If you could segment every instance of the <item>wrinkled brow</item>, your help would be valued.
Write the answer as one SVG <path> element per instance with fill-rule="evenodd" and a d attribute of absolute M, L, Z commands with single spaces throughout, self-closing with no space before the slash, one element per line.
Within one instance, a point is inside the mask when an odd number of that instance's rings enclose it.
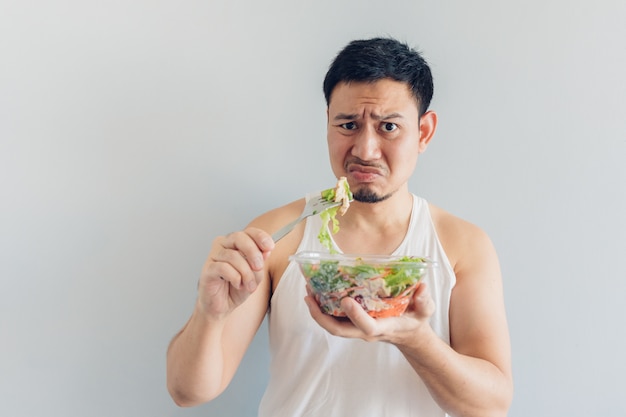
<path fill-rule="evenodd" d="M 400 113 L 392 113 L 387 115 L 382 115 L 372 114 L 371 117 L 376 120 L 387 120 L 397 118 L 404 118 Z M 335 121 L 340 120 L 356 120 L 362 117 L 358 114 L 352 114 L 338 113 L 334 118 Z"/>

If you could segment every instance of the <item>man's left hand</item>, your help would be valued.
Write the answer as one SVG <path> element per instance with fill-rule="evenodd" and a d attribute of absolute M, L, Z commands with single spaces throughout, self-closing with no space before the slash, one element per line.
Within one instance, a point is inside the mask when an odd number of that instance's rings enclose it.
<path fill-rule="evenodd" d="M 341 300 L 341 308 L 346 314 L 348 318 L 338 318 L 322 312 L 313 295 L 309 293 L 304 299 L 314 320 L 331 334 L 337 336 L 349 338 L 358 338 L 368 341 L 384 341 L 392 343 L 401 343 L 405 337 L 414 337 L 417 331 L 424 325 L 428 325 L 428 321 L 435 309 L 434 299 L 429 294 L 426 283 L 419 283 L 405 312 L 398 317 L 378 318 L 371 318 L 359 303 L 350 297 L 346 297 Z"/>

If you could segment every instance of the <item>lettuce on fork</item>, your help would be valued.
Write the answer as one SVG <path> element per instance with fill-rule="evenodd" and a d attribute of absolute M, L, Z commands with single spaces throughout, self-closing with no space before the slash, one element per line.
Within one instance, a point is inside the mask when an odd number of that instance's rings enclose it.
<path fill-rule="evenodd" d="M 322 222 L 322 226 L 318 235 L 318 239 L 322 245 L 332 253 L 337 253 L 332 244 L 331 233 L 336 234 L 339 230 L 339 223 L 337 218 L 337 214 L 343 215 L 349 207 L 350 201 L 354 198 L 348 184 L 346 177 L 340 177 L 335 187 L 321 191 L 322 198 L 328 201 L 341 202 L 343 203 L 339 206 L 322 211 L 320 215 Z"/>

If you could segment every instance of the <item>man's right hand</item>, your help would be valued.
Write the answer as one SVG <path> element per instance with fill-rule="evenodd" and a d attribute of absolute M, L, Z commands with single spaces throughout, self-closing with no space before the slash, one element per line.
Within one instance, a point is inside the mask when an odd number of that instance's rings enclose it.
<path fill-rule="evenodd" d="M 245 301 L 250 294 L 254 292 L 264 276 L 265 261 L 274 247 L 274 243 L 270 235 L 261 229 L 250 227 L 245 230 L 218 237 L 214 241 L 207 259 L 202 270 L 198 286 L 198 306 L 205 317 L 219 319 L 227 315 L 235 308 Z"/>

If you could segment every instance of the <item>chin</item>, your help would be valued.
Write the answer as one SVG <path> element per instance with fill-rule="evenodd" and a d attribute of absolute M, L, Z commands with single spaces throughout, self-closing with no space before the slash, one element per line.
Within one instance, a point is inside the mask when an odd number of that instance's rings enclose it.
<path fill-rule="evenodd" d="M 392 194 L 382 195 L 375 192 L 370 189 L 364 188 L 358 189 L 360 190 L 353 191 L 353 197 L 355 201 L 366 203 L 377 203 L 385 200 L 389 198 Z"/>

